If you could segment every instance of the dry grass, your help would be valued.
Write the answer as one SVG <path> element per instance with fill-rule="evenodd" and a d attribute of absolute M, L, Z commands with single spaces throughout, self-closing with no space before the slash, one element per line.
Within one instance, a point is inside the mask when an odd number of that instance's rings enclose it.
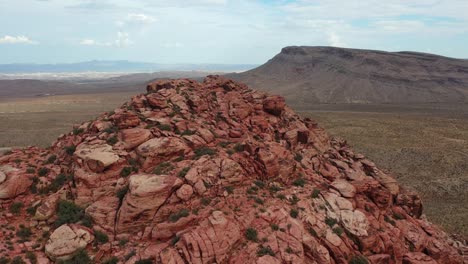
<path fill-rule="evenodd" d="M 363 153 L 381 167 L 390 171 L 395 175 L 401 184 L 415 189 L 421 194 L 425 207 L 425 212 L 430 220 L 442 226 L 448 231 L 468 235 L 468 194 L 465 190 L 468 190 L 468 119 L 453 119 L 440 116 L 406 113 L 402 114 L 394 113 L 331 112 L 312 112 L 306 114 L 319 122 L 330 134 L 347 139 L 349 144 L 358 152 Z"/>
<path fill-rule="evenodd" d="M 0 147 L 16 147 L 34 145 L 45 147 L 49 146 L 60 134 L 68 132 L 72 129 L 73 124 L 78 124 L 96 117 L 103 112 L 112 110 L 130 98 L 135 93 L 105 93 L 107 94 L 73 95 L 56 96 L 22 99 L 11 99 L 5 102 L 0 102 Z"/>

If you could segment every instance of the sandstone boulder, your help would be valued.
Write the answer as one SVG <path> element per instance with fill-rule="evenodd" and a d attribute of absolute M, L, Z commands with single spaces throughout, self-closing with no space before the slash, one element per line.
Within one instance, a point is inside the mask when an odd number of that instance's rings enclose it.
<path fill-rule="evenodd" d="M 163 204 L 167 201 L 174 190 L 182 185 L 182 181 L 178 178 L 174 176 L 142 174 L 136 174 L 129 177 L 129 190 L 123 201 L 118 214 L 117 225 L 117 230 L 122 231 L 131 231 L 133 228 L 147 226 L 152 220 L 155 213 L 159 208 Z"/>
<path fill-rule="evenodd" d="M 151 136 L 151 132 L 149 130 L 141 128 L 132 128 L 128 129 L 120 130 L 119 134 L 121 139 L 124 143 L 124 148 L 129 150 L 134 148 L 148 140 Z"/>
<path fill-rule="evenodd" d="M 77 150 L 75 151 L 75 155 L 80 158 L 84 160 L 90 170 L 94 172 L 101 172 L 119 160 L 119 156 L 113 152 L 111 145 L 104 144 L 91 145 L 84 143 L 77 147 Z"/>
<path fill-rule="evenodd" d="M 11 166 L 7 165 L 1 166 L 0 164 L 0 199 L 10 199 L 15 197 L 25 192 L 32 184 L 32 180 L 23 172 Z"/>
<path fill-rule="evenodd" d="M 70 258 L 74 253 L 83 248 L 93 241 L 94 237 L 91 232 L 91 231 L 84 227 L 77 225 L 62 225 L 53 232 L 49 238 L 45 246 L 45 252 L 51 259 L 56 260 L 66 260 Z"/>
<path fill-rule="evenodd" d="M 263 109 L 267 112 L 271 114 L 279 117 L 284 110 L 285 106 L 285 100 L 283 97 L 277 96 L 270 96 L 266 98 L 263 103 Z"/>

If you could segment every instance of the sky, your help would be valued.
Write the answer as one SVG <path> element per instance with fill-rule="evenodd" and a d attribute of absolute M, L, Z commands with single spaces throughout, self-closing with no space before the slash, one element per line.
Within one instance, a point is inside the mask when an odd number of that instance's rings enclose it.
<path fill-rule="evenodd" d="M 468 58 L 468 0 L 227 0 L 12 0 L 0 0 L 0 63 L 66 63 L 93 60 L 129 60 L 169 64 L 188 63 L 261 64 L 280 52 L 283 47 L 292 45 L 327 46 L 394 51 L 418 51 L 459 58 Z"/>

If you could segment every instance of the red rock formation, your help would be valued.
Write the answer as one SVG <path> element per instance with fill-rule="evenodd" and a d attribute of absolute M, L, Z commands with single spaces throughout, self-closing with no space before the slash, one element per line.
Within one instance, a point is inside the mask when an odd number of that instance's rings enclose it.
<path fill-rule="evenodd" d="M 141 259 L 150 259 L 155 263 L 462 263 L 465 247 L 422 218 L 422 205 L 419 197 L 399 186 L 396 181 L 360 154 L 355 154 L 343 141 L 332 139 L 311 119 L 303 119 L 286 106 L 283 98 L 250 90 L 244 85 L 212 75 L 202 83 L 189 80 L 157 81 L 148 85 L 148 93 L 136 96 L 124 106 L 79 127 L 83 133 L 71 133 L 59 138 L 48 151 L 35 148 L 17 150 L 0 158 L 0 228 L 0 255 L 24 255 L 26 251 L 35 252 L 43 263 L 47 263 L 46 254 L 52 260 L 70 258 L 83 247 L 99 263 L 114 255 L 123 263 L 133 263 Z M 12 228 L 28 228 L 32 233 L 21 239 L 14 236 Z M 26 212 L 34 216 L 26 218 Z"/>

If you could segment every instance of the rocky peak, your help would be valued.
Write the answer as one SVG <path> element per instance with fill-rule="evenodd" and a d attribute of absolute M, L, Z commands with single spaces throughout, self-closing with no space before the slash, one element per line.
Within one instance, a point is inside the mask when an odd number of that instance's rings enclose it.
<path fill-rule="evenodd" d="M 101 263 L 112 259 L 121 263 L 134 263 L 139 260 L 155 263 L 463 263 L 462 244 L 451 239 L 442 231 L 423 218 L 421 201 L 417 195 L 399 186 L 392 176 L 382 171 L 362 155 L 354 153 L 344 141 L 330 138 L 313 120 L 301 118 L 286 105 L 283 98 L 251 90 L 247 86 L 216 76 L 209 76 L 202 83 L 190 80 L 159 80 L 147 85 L 147 94 L 137 95 L 121 107 L 74 128 L 72 132 L 62 136 L 48 149 L 29 148 L 17 150 L 0 157 L 0 222 L 1 232 L 0 256 L 25 256 L 35 254 L 40 263 L 63 260 Z"/>

